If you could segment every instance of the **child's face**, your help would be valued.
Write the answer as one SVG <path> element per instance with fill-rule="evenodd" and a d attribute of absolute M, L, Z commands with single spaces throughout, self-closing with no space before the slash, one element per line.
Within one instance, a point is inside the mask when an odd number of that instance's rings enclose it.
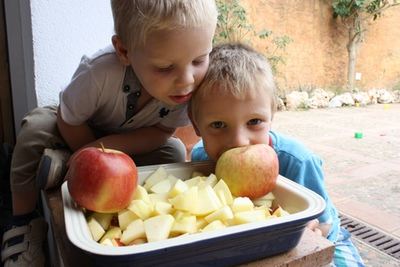
<path fill-rule="evenodd" d="M 153 97 L 161 101 L 170 105 L 176 105 L 187 102 L 190 98 L 192 93 L 203 79 L 208 67 L 209 61 L 209 54 L 212 48 L 212 40 L 215 29 L 211 26 L 205 26 L 201 27 L 168 31 L 160 31 L 152 33 L 148 38 L 144 47 L 128 53 L 128 58 L 137 76 L 148 93 Z"/>
<path fill-rule="evenodd" d="M 216 160 L 220 157 L 222 153 L 231 148 L 261 143 L 268 144 L 269 142 L 268 131 L 270 130 L 272 117 L 271 106 L 271 100 L 267 93 L 263 92 L 255 94 L 246 96 L 245 99 L 240 99 L 230 94 L 221 94 L 213 93 L 204 97 L 196 102 L 197 111 L 194 115 L 195 125 L 197 132 L 203 139 L 205 150 L 211 159 Z"/>

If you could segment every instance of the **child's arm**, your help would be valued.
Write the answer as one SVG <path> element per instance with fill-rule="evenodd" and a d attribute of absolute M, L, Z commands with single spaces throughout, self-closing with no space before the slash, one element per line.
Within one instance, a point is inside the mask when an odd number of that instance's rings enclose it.
<path fill-rule="evenodd" d="M 130 155 L 141 154 L 149 152 L 154 150 L 165 144 L 167 140 L 171 137 L 175 130 L 176 129 L 171 128 L 167 128 L 158 126 L 154 126 L 150 127 L 146 127 L 133 130 L 129 132 L 119 134 L 115 134 L 102 137 L 97 140 L 93 143 L 86 146 L 99 146 L 99 142 L 103 143 L 105 147 L 116 149 L 124 152 Z"/>
<path fill-rule="evenodd" d="M 72 151 L 75 151 L 81 148 L 87 144 L 94 142 L 96 138 L 89 126 L 85 123 L 77 126 L 71 125 L 65 122 L 62 118 L 60 114 L 60 110 L 58 110 L 57 115 L 57 126 L 59 130 L 61 135 Z"/>
<path fill-rule="evenodd" d="M 156 149 L 165 143 L 169 137 L 171 137 L 175 130 L 174 128 L 167 128 L 160 125 L 136 129 L 130 132 L 105 136 L 97 139 L 88 125 L 85 123 L 78 126 L 71 125 L 65 122 L 61 117 L 60 112 L 58 112 L 57 119 L 57 125 L 62 136 L 69 146 L 71 150 L 75 151 L 83 147 L 100 147 L 101 142 L 105 147 L 120 150 L 130 155 L 146 153 Z"/>

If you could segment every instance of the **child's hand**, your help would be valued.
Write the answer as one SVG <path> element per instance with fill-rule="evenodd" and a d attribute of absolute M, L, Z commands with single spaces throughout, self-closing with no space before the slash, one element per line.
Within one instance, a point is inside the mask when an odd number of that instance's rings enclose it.
<path fill-rule="evenodd" d="M 317 234 L 322 236 L 323 234 L 320 228 L 319 227 L 319 220 L 317 219 L 313 219 L 315 220 L 310 221 L 307 225 L 306 227 L 310 229 Z"/>
<path fill-rule="evenodd" d="M 324 236 L 322 237 L 327 237 L 330 231 L 331 225 L 332 224 L 323 223 L 319 223 L 319 221 L 318 219 L 314 219 L 308 223 L 306 227 L 308 228 L 319 235 Z"/>

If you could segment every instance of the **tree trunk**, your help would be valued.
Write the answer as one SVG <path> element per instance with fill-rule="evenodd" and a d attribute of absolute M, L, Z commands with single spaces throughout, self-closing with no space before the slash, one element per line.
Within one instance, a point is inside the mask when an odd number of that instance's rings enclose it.
<path fill-rule="evenodd" d="M 351 91 L 354 89 L 355 85 L 355 71 L 358 47 L 359 43 L 359 39 L 355 30 L 353 27 L 350 27 L 349 32 L 349 41 L 347 46 L 348 54 L 348 62 L 347 83 L 347 89 Z"/>

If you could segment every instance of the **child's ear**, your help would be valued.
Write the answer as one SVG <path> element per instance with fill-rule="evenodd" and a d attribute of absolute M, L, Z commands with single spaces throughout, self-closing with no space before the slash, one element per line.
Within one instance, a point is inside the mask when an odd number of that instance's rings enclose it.
<path fill-rule="evenodd" d="M 112 43 L 115 49 L 117 55 L 121 63 L 125 65 L 130 65 L 130 62 L 128 56 L 128 51 L 120 38 L 116 35 L 115 34 L 112 38 Z"/>

